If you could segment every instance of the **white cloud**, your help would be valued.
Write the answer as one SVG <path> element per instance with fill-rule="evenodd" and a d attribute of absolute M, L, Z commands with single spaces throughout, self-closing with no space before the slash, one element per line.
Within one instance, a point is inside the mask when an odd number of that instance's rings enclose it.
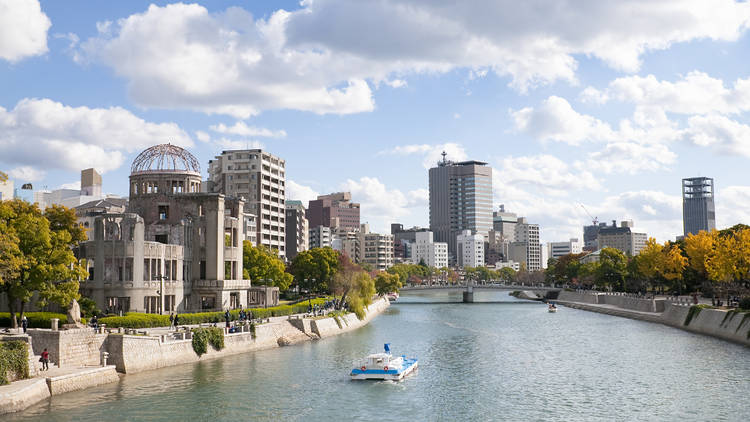
<path fill-rule="evenodd" d="M 587 170 L 571 170 L 565 162 L 551 155 L 536 155 L 538 156 L 507 157 L 500 160 L 500 168 L 493 172 L 495 183 L 530 186 L 542 190 L 545 194 L 558 195 L 563 195 L 572 190 L 601 190 L 601 183 Z"/>
<path fill-rule="evenodd" d="M 42 180 L 46 174 L 45 170 L 40 170 L 30 166 L 21 166 L 10 170 L 6 173 L 11 177 L 9 178 L 15 179 L 23 183 L 28 182 L 32 182 Z"/>
<path fill-rule="evenodd" d="M 452 161 L 462 161 L 467 160 L 468 155 L 461 144 L 455 143 L 445 143 L 441 144 L 412 144 L 395 147 L 389 150 L 380 151 L 379 154 L 406 155 L 423 155 L 422 165 L 426 170 L 435 166 L 437 162 L 442 160 L 442 153 L 446 152 L 446 159 Z"/>
<path fill-rule="evenodd" d="M 400 88 L 408 86 L 408 84 L 405 80 L 399 79 L 395 79 L 391 80 L 388 80 L 384 81 L 385 84 L 393 88 Z"/>
<path fill-rule="evenodd" d="M 584 141 L 604 141 L 614 139 L 615 135 L 609 125 L 593 117 L 576 112 L 564 97 L 550 96 L 537 108 L 528 107 L 515 111 L 511 111 L 511 115 L 514 121 L 516 129 L 543 141 L 557 141 L 573 145 L 577 145 Z"/>
<path fill-rule="evenodd" d="M 581 99 L 585 102 L 603 103 L 612 100 L 634 103 L 642 107 L 657 108 L 664 111 L 682 114 L 735 113 L 750 110 L 750 79 L 737 79 L 732 87 L 727 88 L 721 79 L 714 78 L 703 72 L 694 71 L 680 77 L 676 82 L 658 80 L 654 75 L 642 76 L 630 76 L 618 78 L 609 83 L 605 90 L 599 91 L 592 87 L 586 88 L 581 94 Z"/>
<path fill-rule="evenodd" d="M 221 123 L 217 125 L 211 125 L 210 129 L 216 132 L 224 134 L 228 134 L 246 136 L 253 136 L 264 137 L 281 138 L 286 137 L 287 133 L 283 130 L 274 131 L 264 128 L 260 128 L 249 126 L 244 122 L 238 121 L 232 126 L 226 126 L 225 124 Z"/>
<path fill-rule="evenodd" d="M 291 200 L 300 200 L 307 209 L 309 201 L 317 199 L 319 193 L 312 188 L 308 186 L 300 184 L 290 179 L 287 179 L 286 184 L 286 199 Z"/>
<path fill-rule="evenodd" d="M 207 132 L 199 130 L 195 132 L 195 136 L 199 141 L 204 142 L 210 142 L 211 138 L 209 134 Z"/>
<path fill-rule="evenodd" d="M 65 189 L 80 190 L 81 188 L 80 180 L 77 181 L 68 183 L 67 183 L 60 185 L 59 189 Z"/>
<path fill-rule="evenodd" d="M 723 189 L 719 189 L 715 197 L 716 217 L 717 229 L 723 229 L 739 223 L 746 224 L 750 224 L 750 186 L 729 186 Z"/>
<path fill-rule="evenodd" d="M 215 14 L 198 5 L 174 4 L 163 7 L 151 5 L 148 10 L 100 27 L 100 34 L 82 44 L 85 59 L 103 62 L 128 81 L 132 97 L 142 106 L 184 108 L 245 118 L 266 109 L 288 109 L 343 114 L 374 110 L 370 83 L 398 83 L 404 75 L 423 72 L 446 72 L 456 68 L 471 68 L 471 77 L 482 77 L 486 71 L 511 78 L 511 85 L 521 90 L 562 79 L 576 83 L 577 54 L 596 57 L 615 69 L 632 72 L 638 70 L 642 53 L 669 48 L 671 44 L 699 39 L 736 40 L 746 28 L 750 17 L 750 4 L 728 0 L 666 0 L 655 7 L 650 0 L 605 3 L 531 0 L 525 2 L 492 0 L 450 3 L 419 0 L 411 1 L 353 2 L 345 0 L 302 1 L 299 11 L 278 10 L 266 18 L 257 19 L 236 6 Z"/>
<path fill-rule="evenodd" d="M 676 155 L 667 146 L 659 144 L 641 144 L 634 142 L 614 142 L 606 145 L 602 150 L 590 153 L 585 164 L 579 162 L 578 167 L 603 172 L 607 174 L 620 173 L 637 174 L 644 171 L 655 171 L 668 169 L 676 160 Z"/>
<path fill-rule="evenodd" d="M 429 192 L 425 189 L 418 189 L 404 193 L 397 189 L 388 189 L 378 178 L 368 177 L 362 177 L 358 180 L 348 179 L 340 185 L 339 190 L 351 192 L 353 201 L 361 203 L 361 215 L 360 219 L 362 223 L 369 223 L 372 231 L 383 233 L 390 233 L 390 223 L 398 221 L 411 213 L 413 209 L 426 209 L 429 201 Z"/>
<path fill-rule="evenodd" d="M 714 148 L 719 152 L 732 155 L 737 155 L 750 156 L 750 126 L 732 120 L 724 116 L 716 115 L 708 115 L 706 116 L 693 116 L 688 119 L 688 127 L 685 134 L 686 139 L 699 146 L 709 146 Z"/>
<path fill-rule="evenodd" d="M 0 58 L 14 63 L 26 58 L 43 54 L 47 52 L 47 33 L 51 24 L 50 20 L 42 10 L 38 0 L 0 0 Z"/>
<path fill-rule="evenodd" d="M 218 139 L 212 139 L 211 142 L 223 150 L 233 150 L 256 149 L 261 149 L 266 148 L 264 144 L 258 141 L 254 140 L 236 140 L 224 138 L 220 138 Z"/>
<path fill-rule="evenodd" d="M 192 146 L 192 139 L 174 123 L 155 123 L 147 122 L 121 107 L 102 108 L 72 107 L 47 99 L 21 99 L 11 111 L 0 107 L 0 162 L 30 166 L 39 169 L 64 169 L 76 171 L 92 166 L 102 173 L 122 166 L 126 154 L 140 150 L 158 143 L 170 143 L 183 146 Z"/>

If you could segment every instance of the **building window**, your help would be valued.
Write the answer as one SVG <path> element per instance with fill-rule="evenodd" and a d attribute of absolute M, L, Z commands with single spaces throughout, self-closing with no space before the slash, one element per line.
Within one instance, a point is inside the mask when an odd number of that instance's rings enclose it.
<path fill-rule="evenodd" d="M 146 313 L 158 313 L 159 311 L 159 296 L 145 296 L 144 299 L 144 308 Z"/>
<path fill-rule="evenodd" d="M 167 220 L 168 218 L 169 206 L 167 205 L 159 205 L 158 208 L 159 220 Z"/>
<path fill-rule="evenodd" d="M 155 241 L 164 244 L 168 244 L 168 235 L 166 234 L 158 234 L 160 235 L 155 235 Z"/>
<path fill-rule="evenodd" d="M 215 308 L 216 298 L 216 297 L 212 295 L 213 296 L 201 296 L 201 309 L 204 310 L 210 310 Z"/>
<path fill-rule="evenodd" d="M 230 295 L 230 308 L 233 309 L 239 308 L 241 306 L 239 297 L 240 293 L 238 292 L 231 292 Z"/>

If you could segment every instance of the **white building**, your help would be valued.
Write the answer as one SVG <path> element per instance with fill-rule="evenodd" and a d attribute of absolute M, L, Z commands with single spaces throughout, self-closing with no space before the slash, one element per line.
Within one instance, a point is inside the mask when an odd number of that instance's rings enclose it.
<path fill-rule="evenodd" d="M 462 268 L 465 267 L 473 267 L 484 266 L 484 236 L 480 234 L 472 234 L 470 230 L 464 230 L 456 237 L 457 249 L 457 266 Z"/>
<path fill-rule="evenodd" d="M 102 192 L 102 177 L 95 169 L 91 168 L 81 171 L 81 189 L 58 189 L 50 191 L 40 191 L 34 192 L 34 202 L 38 204 L 39 208 L 43 210 L 52 205 L 61 205 L 70 208 L 74 208 L 92 201 L 104 199 Z"/>
<path fill-rule="evenodd" d="M 502 268 L 510 268 L 516 271 L 520 271 L 520 263 L 513 261 L 508 261 L 506 262 L 500 261 L 495 263 L 495 269 L 498 270 Z"/>
<path fill-rule="evenodd" d="M 14 183 L 11 179 L 4 182 L 0 182 L 0 200 L 12 200 L 14 197 Z"/>
<path fill-rule="evenodd" d="M 330 227 L 322 226 L 318 226 L 309 228 L 309 249 L 315 248 L 332 247 L 332 236 Z"/>
<path fill-rule="evenodd" d="M 528 223 L 526 217 L 522 217 L 517 220 L 515 231 L 515 241 L 511 244 L 509 256 L 511 260 L 524 263 L 527 271 L 537 271 L 542 269 L 542 254 L 541 250 L 539 225 Z"/>
<path fill-rule="evenodd" d="M 570 254 L 580 254 L 583 250 L 583 243 L 576 238 L 572 238 L 568 241 L 558 242 L 549 242 L 547 246 L 549 257 L 555 259 Z"/>
<path fill-rule="evenodd" d="M 209 162 L 207 191 L 213 193 L 222 193 L 230 197 L 244 198 L 245 210 L 256 216 L 256 244 L 277 250 L 282 259 L 286 257 L 285 188 L 285 160 L 260 149 L 250 149 L 246 150 L 226 150 Z"/>
<path fill-rule="evenodd" d="M 428 231 L 426 232 L 415 232 L 415 241 L 411 245 L 411 259 L 416 265 L 423 261 L 428 267 L 442 268 L 448 266 L 448 246 L 447 242 L 433 242 L 433 232 Z"/>

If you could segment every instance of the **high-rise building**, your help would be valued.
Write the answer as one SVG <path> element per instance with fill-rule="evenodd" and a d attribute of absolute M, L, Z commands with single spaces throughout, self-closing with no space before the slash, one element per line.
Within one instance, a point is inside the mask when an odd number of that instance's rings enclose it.
<path fill-rule="evenodd" d="M 422 232 L 427 232 L 430 230 L 426 228 L 416 227 L 417 226 L 405 230 L 402 224 L 395 223 L 391 225 L 391 233 L 394 238 L 394 259 L 402 261 L 412 258 L 411 250 L 413 245 L 416 240 L 416 234 Z"/>
<path fill-rule="evenodd" d="M 288 260 L 292 260 L 299 252 L 309 249 L 309 231 L 308 222 L 305 216 L 305 209 L 301 201 L 293 200 L 286 200 L 286 229 L 285 233 L 286 241 L 286 256 Z"/>
<path fill-rule="evenodd" d="M 692 234 L 696 234 L 700 231 L 709 231 L 715 229 L 714 182 L 712 178 L 704 177 L 682 179 L 683 217 L 684 235 Z"/>
<path fill-rule="evenodd" d="M 467 267 L 473 267 L 484 266 L 484 237 L 480 234 L 472 234 L 471 230 L 464 230 L 456 236 L 457 252 L 457 266 L 462 268 Z"/>
<path fill-rule="evenodd" d="M 285 223 L 285 161 L 282 159 L 260 149 L 222 151 L 220 155 L 209 161 L 209 174 L 207 186 L 207 191 L 245 199 L 245 209 L 256 216 L 256 244 L 277 250 L 280 257 L 284 258 L 286 254 Z"/>
<path fill-rule="evenodd" d="M 542 254 L 541 250 L 539 225 L 528 223 L 526 217 L 519 217 L 517 221 L 515 229 L 515 237 L 510 246 L 510 259 L 514 261 L 524 263 L 528 271 L 537 271 L 542 269 Z"/>
<path fill-rule="evenodd" d="M 493 227 L 492 210 L 492 169 L 483 162 L 475 161 L 454 162 L 446 160 L 446 155 L 444 151 L 442 161 L 429 170 L 430 227 L 436 241 L 448 243 L 449 255 L 457 260 L 457 236 L 467 230 L 474 234 L 479 234 L 484 238 Z"/>
<path fill-rule="evenodd" d="M 393 246 L 393 235 L 389 234 L 381 234 L 369 232 L 369 229 L 363 228 L 357 234 L 357 242 L 359 250 L 359 258 L 358 262 L 362 262 L 371 265 L 374 270 L 383 271 L 394 265 Z"/>
<path fill-rule="evenodd" d="M 309 249 L 315 248 L 332 247 L 332 235 L 330 227 L 322 226 L 318 226 L 314 227 L 309 227 Z"/>
<path fill-rule="evenodd" d="M 422 262 L 429 267 L 442 268 L 448 266 L 448 247 L 446 242 L 433 242 L 433 233 L 429 231 L 421 231 L 415 233 L 415 240 L 412 246 L 412 262 L 418 264 Z"/>
<path fill-rule="evenodd" d="M 607 247 L 615 248 L 630 256 L 635 256 L 644 248 L 647 240 L 647 234 L 635 231 L 632 220 L 622 221 L 619 228 L 614 219 L 611 226 L 605 226 L 600 228 L 598 236 L 598 244 L 600 249 Z"/>
<path fill-rule="evenodd" d="M 501 204 L 498 211 L 493 212 L 493 230 L 501 235 L 506 239 L 515 239 L 515 229 L 518 219 L 517 214 L 508 212 L 505 211 L 505 206 Z"/>
<path fill-rule="evenodd" d="M 568 241 L 558 242 L 548 242 L 548 256 L 555 259 L 570 254 L 577 254 L 581 253 L 583 249 L 583 245 L 578 238 L 572 238 Z"/>
<path fill-rule="evenodd" d="M 584 241 L 583 250 L 592 252 L 599 249 L 598 240 L 598 235 L 600 229 L 607 226 L 605 222 L 600 223 L 596 220 L 594 220 L 592 225 L 587 225 L 583 227 L 583 237 Z"/>
<path fill-rule="evenodd" d="M 93 201 L 103 199 L 102 192 L 102 177 L 95 169 L 91 168 L 81 171 L 81 189 L 59 189 L 48 191 L 47 190 L 34 192 L 34 202 L 37 203 L 40 209 L 45 209 L 52 205 L 62 205 L 71 208 Z"/>
<path fill-rule="evenodd" d="M 326 195 L 321 195 L 315 200 L 310 200 L 307 212 L 307 218 L 311 227 L 323 226 L 333 228 L 341 228 L 354 231 L 359 230 L 360 226 L 360 204 L 351 202 L 352 197 L 350 192 L 338 192 Z"/>
<path fill-rule="evenodd" d="M 5 181 L 0 181 L 0 200 L 12 200 L 14 197 L 14 180 L 7 180 Z"/>

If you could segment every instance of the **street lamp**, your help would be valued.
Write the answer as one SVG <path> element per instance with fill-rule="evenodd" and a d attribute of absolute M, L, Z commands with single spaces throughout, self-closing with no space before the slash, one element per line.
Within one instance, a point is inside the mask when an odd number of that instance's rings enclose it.
<path fill-rule="evenodd" d="M 164 293 L 163 295 L 164 289 L 164 281 L 167 280 L 167 277 L 160 274 L 155 277 L 155 278 L 160 281 L 160 285 L 159 290 L 156 291 L 157 295 L 159 295 L 158 312 L 160 315 L 163 314 L 163 309 L 164 305 L 163 301 Z"/>

